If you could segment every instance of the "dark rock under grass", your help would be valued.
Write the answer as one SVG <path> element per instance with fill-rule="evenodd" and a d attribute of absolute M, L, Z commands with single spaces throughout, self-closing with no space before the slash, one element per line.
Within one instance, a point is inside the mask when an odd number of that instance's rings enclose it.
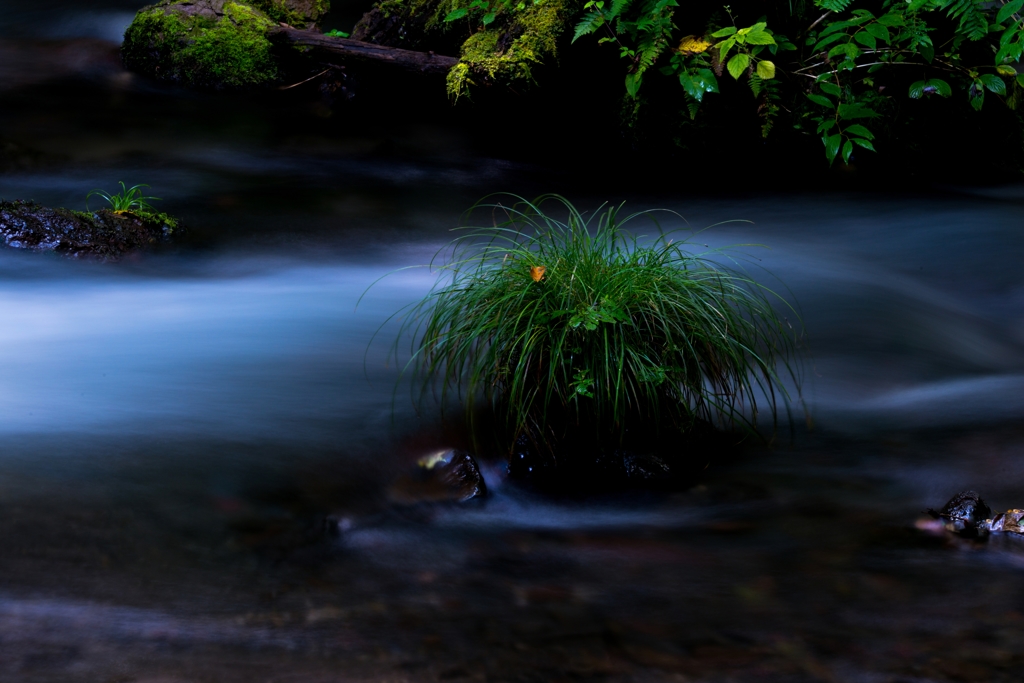
<path fill-rule="evenodd" d="M 740 438 L 737 433 L 717 431 L 710 423 L 698 420 L 687 429 L 663 428 L 659 430 L 640 424 L 628 429 L 624 438 L 618 443 L 607 433 L 596 432 L 585 428 L 572 430 L 553 448 L 523 435 L 516 439 L 509 461 L 508 474 L 512 480 L 547 493 L 566 494 L 614 493 L 631 490 L 670 491 L 686 490 L 699 481 L 702 473 L 712 460 L 725 456 L 735 449 Z"/>
<path fill-rule="evenodd" d="M 34 202 L 33 201 L 0 201 L 0 236 L 7 247 L 37 251 L 51 251 L 75 258 L 87 257 L 103 260 L 116 260 L 128 254 L 148 249 L 163 243 L 168 243 L 180 229 L 176 220 L 162 213 L 150 212 L 132 212 L 116 213 L 105 208 L 94 212 L 83 212 L 60 208 L 48 208 Z"/>

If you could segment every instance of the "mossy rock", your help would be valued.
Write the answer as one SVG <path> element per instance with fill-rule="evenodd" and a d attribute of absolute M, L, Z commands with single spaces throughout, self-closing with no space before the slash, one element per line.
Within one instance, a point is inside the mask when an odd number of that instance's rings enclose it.
<path fill-rule="evenodd" d="M 261 85 L 274 81 L 278 76 L 278 67 L 266 32 L 277 24 L 262 11 L 248 4 L 226 0 L 164 0 L 139 11 L 126 31 L 122 48 L 122 59 L 128 68 L 158 79 L 195 87 L 218 88 L 238 88 Z"/>
<path fill-rule="evenodd" d="M 274 21 L 286 24 L 296 28 L 305 29 L 314 29 L 321 18 L 330 10 L 330 0 L 252 0 L 249 4 L 261 10 Z"/>
<path fill-rule="evenodd" d="M 444 21 L 450 11 L 465 4 L 447 0 L 381 0 L 358 22 L 353 33 L 354 39 L 407 49 L 428 50 L 446 54 L 459 51 L 460 61 L 448 74 L 448 93 L 454 99 L 469 94 L 472 86 L 499 84 L 515 90 L 531 86 L 534 81 L 534 70 L 538 65 L 557 59 L 559 39 L 565 34 L 580 5 L 574 0 L 551 0 L 526 6 L 522 9 L 501 10 L 487 27 L 480 29 L 480 15 L 471 15 L 465 19 L 452 22 Z"/>
<path fill-rule="evenodd" d="M 516 89 L 533 84 L 533 69 L 543 63 L 557 58 L 559 39 L 569 26 L 572 10 L 566 0 L 550 0 L 546 2 L 532 5 L 522 10 L 505 13 L 494 22 L 494 28 L 486 28 L 471 35 L 462 45 L 460 63 L 451 70 L 447 79 L 448 94 L 454 99 L 470 93 L 471 86 L 497 84 Z"/>
<path fill-rule="evenodd" d="M 124 212 L 120 213 L 105 209 L 90 213 L 60 208 L 49 208 L 30 201 L 0 201 L 0 239 L 7 247 L 35 251 L 52 251 L 69 257 L 105 260 L 116 260 L 128 254 L 169 242 L 183 230 L 177 220 L 165 214 L 151 211 Z"/>

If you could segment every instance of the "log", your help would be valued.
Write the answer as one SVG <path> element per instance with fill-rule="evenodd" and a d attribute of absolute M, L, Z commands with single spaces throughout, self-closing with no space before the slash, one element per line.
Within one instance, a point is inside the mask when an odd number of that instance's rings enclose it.
<path fill-rule="evenodd" d="M 389 65 L 409 71 L 421 73 L 445 74 L 460 61 L 454 57 L 437 55 L 432 52 L 422 52 L 391 47 L 344 38 L 328 36 L 312 31 L 305 31 L 289 27 L 278 27 L 270 30 L 268 35 L 273 42 L 298 47 L 307 47 L 340 60 L 348 59 Z"/>

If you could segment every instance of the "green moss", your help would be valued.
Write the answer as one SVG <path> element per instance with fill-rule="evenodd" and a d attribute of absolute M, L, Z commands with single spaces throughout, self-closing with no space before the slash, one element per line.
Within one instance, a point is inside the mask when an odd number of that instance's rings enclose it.
<path fill-rule="evenodd" d="M 511 14 L 500 28 L 487 29 L 473 34 L 463 43 L 460 63 L 449 72 L 447 80 L 448 93 L 454 100 L 469 93 L 470 86 L 488 81 L 511 87 L 520 87 L 533 82 L 533 66 L 557 57 L 558 39 L 566 28 L 568 15 L 565 3 L 552 0 Z"/>
<path fill-rule="evenodd" d="M 309 3 L 299 3 L 309 8 L 304 11 L 295 8 L 295 3 L 288 0 L 249 0 L 252 6 L 262 11 L 273 21 L 285 23 L 296 28 L 305 29 L 316 23 L 330 9 L 330 0 L 315 0 Z"/>
<path fill-rule="evenodd" d="M 137 211 L 133 213 L 144 220 L 145 222 L 165 228 L 165 235 L 172 235 L 179 227 L 179 223 L 177 219 L 165 213 L 156 211 Z"/>
<path fill-rule="evenodd" d="M 126 32 L 121 52 L 126 66 L 157 78 L 200 87 L 240 87 L 263 84 L 277 78 L 277 66 L 265 32 L 275 24 L 262 12 L 242 3 L 228 2 L 223 5 L 224 17 L 218 18 L 197 14 L 191 16 L 173 8 L 174 2 L 165 2 L 139 11 Z"/>
<path fill-rule="evenodd" d="M 163 212 L 148 210 L 124 212 L 137 217 L 147 224 L 163 229 L 166 235 L 172 235 L 179 227 L 179 220 Z M 98 220 L 96 211 L 85 211 L 63 208 L 54 209 L 59 214 L 80 220 L 91 226 L 96 226 L 100 224 Z"/>

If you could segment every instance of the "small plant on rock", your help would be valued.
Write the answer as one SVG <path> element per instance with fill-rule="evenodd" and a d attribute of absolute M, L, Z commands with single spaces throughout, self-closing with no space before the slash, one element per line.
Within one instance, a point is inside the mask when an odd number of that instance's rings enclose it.
<path fill-rule="evenodd" d="M 88 199 L 95 195 L 99 196 L 109 203 L 112 211 L 117 214 L 140 211 L 145 212 L 154 212 L 154 207 L 148 202 L 161 200 L 160 198 L 143 195 L 142 188 L 150 187 L 145 184 L 136 185 L 130 188 L 126 188 L 125 183 L 121 180 L 120 184 L 122 192 L 111 194 L 99 189 L 89 192 L 86 198 L 88 207 Z"/>
<path fill-rule="evenodd" d="M 650 210 L 625 216 L 621 206 L 604 207 L 588 218 L 560 196 L 548 195 L 531 202 L 512 195 L 510 204 L 486 203 L 473 208 L 492 211 L 493 227 L 467 228 L 441 266 L 442 278 L 426 297 L 414 305 L 402 331 L 414 333 L 412 364 L 427 389 L 439 381 L 442 403 L 456 397 L 487 403 L 520 441 L 524 438 L 556 457 L 566 438 L 612 448 L 624 441 L 627 432 L 669 430 L 686 433 L 700 422 L 752 427 L 765 407 L 775 421 L 780 407 L 789 408 L 790 395 L 779 371 L 798 389 L 800 383 L 791 361 L 797 348 L 793 329 L 776 308 L 792 310 L 788 303 L 740 271 L 719 264 L 722 252 L 710 248 L 694 254 L 692 243 L 658 232 L 651 240 L 632 235 L 624 227 L 639 218 L 656 218 Z"/>

